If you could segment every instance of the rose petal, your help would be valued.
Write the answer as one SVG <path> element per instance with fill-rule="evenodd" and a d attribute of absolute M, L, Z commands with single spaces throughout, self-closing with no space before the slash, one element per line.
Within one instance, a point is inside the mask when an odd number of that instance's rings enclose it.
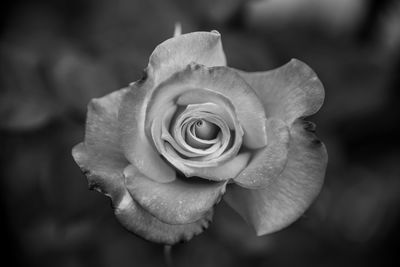
<path fill-rule="evenodd" d="M 170 146 L 166 144 L 166 149 L 169 155 L 171 161 L 185 176 L 190 177 L 199 177 L 210 180 L 215 181 L 222 181 L 232 179 L 236 177 L 247 165 L 250 158 L 250 153 L 242 153 L 223 163 L 217 164 L 214 166 L 201 167 L 201 160 L 199 163 L 200 166 L 192 166 L 184 162 L 175 156 L 174 157 L 174 152 Z"/>
<path fill-rule="evenodd" d="M 107 95 L 101 98 L 93 99 L 90 102 L 88 107 L 85 136 L 85 144 L 90 147 L 104 150 L 121 151 L 118 117 L 118 111 L 123 98 L 129 90 L 127 87 Z"/>
<path fill-rule="evenodd" d="M 148 69 L 147 69 L 149 77 L 154 80 L 155 84 L 156 85 L 170 77 L 173 73 L 183 70 L 189 63 L 194 62 L 210 67 L 215 66 L 226 66 L 226 58 L 222 46 L 220 33 L 213 31 L 211 32 L 196 32 L 180 35 L 169 39 L 157 46 L 151 55 L 149 61 Z"/>
<path fill-rule="evenodd" d="M 234 178 L 246 167 L 250 158 L 250 153 L 241 153 L 232 159 L 228 161 L 220 166 L 216 167 L 204 168 L 195 168 L 196 175 L 202 178 L 211 180 L 216 181 L 221 181 Z"/>
<path fill-rule="evenodd" d="M 219 132 L 219 128 L 214 124 L 205 119 L 200 119 L 195 123 L 193 128 L 191 128 L 193 134 L 202 140 L 214 140 L 217 136 Z"/>
<path fill-rule="evenodd" d="M 126 186 L 133 199 L 139 203 L 144 209 L 163 222 L 170 224 L 183 224 L 192 223 L 200 219 L 211 209 L 213 205 L 217 203 L 225 192 L 226 182 L 217 183 L 201 181 L 195 181 L 187 179 L 177 179 L 169 183 L 157 183 L 147 178 L 131 165 L 124 170 Z"/>
<path fill-rule="evenodd" d="M 151 127 L 151 134 L 154 142 L 160 154 L 163 152 L 163 143 L 166 141 L 170 143 L 179 153 L 184 155 L 188 157 L 193 157 L 197 155 L 196 153 L 192 151 L 186 150 L 177 144 L 174 138 L 170 135 L 169 130 L 172 118 L 177 110 L 177 106 L 173 106 L 166 110 L 165 114 L 155 119 Z"/>
<path fill-rule="evenodd" d="M 186 106 L 196 104 L 214 103 L 220 107 L 220 111 L 216 111 L 216 113 L 223 117 L 228 124 L 231 130 L 235 130 L 235 122 L 237 119 L 235 113 L 235 109 L 230 101 L 225 97 L 221 94 L 208 90 L 204 90 L 198 89 L 200 90 L 190 90 L 181 94 L 177 100 L 178 105 Z"/>
<path fill-rule="evenodd" d="M 129 163 L 125 160 L 122 154 L 101 153 L 101 151 L 91 151 L 82 143 L 74 147 L 73 151 L 73 155 L 76 161 L 88 178 L 90 188 L 101 192 L 108 196 L 112 199 L 115 214 L 119 221 L 123 225 L 130 231 L 150 241 L 167 244 L 171 245 L 181 241 L 187 241 L 207 228 L 212 216 L 212 209 L 206 212 L 202 218 L 195 222 L 189 224 L 179 225 L 170 225 L 162 222 L 147 212 L 134 201 L 133 201 L 124 184 L 123 170 Z"/>
<path fill-rule="evenodd" d="M 226 107 L 222 107 L 215 103 L 209 102 L 205 102 L 207 103 L 201 103 L 191 104 L 187 105 L 185 111 L 183 111 L 180 117 L 186 118 L 190 118 L 192 114 L 195 115 L 205 115 L 204 118 L 199 118 L 199 120 L 205 119 L 207 118 L 207 114 L 212 114 L 217 115 L 223 119 L 228 125 L 230 129 L 235 129 L 235 115 L 233 114 L 229 114 L 231 113 L 226 110 Z M 178 120 L 180 118 L 177 118 L 177 122 Z"/>
<path fill-rule="evenodd" d="M 256 190 L 251 190 L 235 185 L 228 189 L 225 199 L 244 219 L 254 227 L 258 235 L 270 233 L 279 230 L 293 222 L 303 214 L 305 210 L 313 201 L 320 191 L 324 178 L 327 161 L 327 153 L 324 145 L 311 133 L 306 131 L 307 124 L 301 120 L 297 120 L 293 125 L 290 131 L 291 137 L 288 162 L 283 172 L 278 178 L 273 180 L 267 188 Z"/>
<path fill-rule="evenodd" d="M 232 103 L 224 96 L 216 92 L 205 89 L 194 89 L 184 90 L 174 87 L 168 93 L 164 90 L 158 93 L 156 90 L 154 98 L 151 102 L 151 107 L 147 115 L 148 121 L 151 125 L 151 133 L 159 150 L 164 156 L 166 159 L 187 176 L 197 176 L 195 168 L 212 167 L 216 167 L 225 161 L 233 157 L 241 147 L 243 133 L 243 129 L 238 123 Z M 170 145 L 166 144 L 164 149 L 160 142 L 157 142 L 158 121 L 162 118 L 156 115 L 162 106 L 166 106 L 164 102 L 172 103 L 177 97 L 176 104 L 192 105 L 188 103 L 194 99 L 201 101 L 196 106 L 206 105 L 209 102 L 216 102 L 213 104 L 219 104 L 220 108 L 226 109 L 226 112 L 218 111 L 225 119 L 224 121 L 235 125 L 230 125 L 235 131 L 235 140 L 228 151 L 225 152 L 223 156 L 219 157 L 229 143 L 229 138 L 230 134 L 229 129 L 225 129 L 220 125 L 221 131 L 222 133 L 226 132 L 226 134 L 222 134 L 222 139 L 215 145 L 221 144 L 221 148 L 209 155 L 196 158 L 192 158 L 191 162 L 180 157 L 173 149 L 180 151 L 174 144 L 173 140 L 167 136 L 167 131 L 164 131 L 163 136 L 164 140 L 169 140 Z M 218 160 L 214 160 L 218 157 Z"/>
<path fill-rule="evenodd" d="M 116 206 L 115 213 L 120 222 L 129 230 L 150 241 L 160 243 L 171 245 L 183 241 L 189 241 L 194 236 L 200 234 L 203 230 L 207 228 L 212 217 L 212 210 L 209 210 L 204 216 L 204 217 L 193 223 L 176 225 L 167 224 L 159 220 L 155 217 L 148 213 L 133 200 L 128 192 L 126 191 L 124 196 Z"/>
<path fill-rule="evenodd" d="M 200 138 L 196 136 L 195 130 L 195 126 L 196 122 L 191 122 L 187 124 L 189 125 L 185 125 L 182 129 L 183 134 L 185 134 L 185 140 L 187 144 L 194 148 L 201 149 L 205 150 L 209 148 L 213 145 L 219 144 L 219 142 L 221 139 L 222 132 L 221 134 L 220 130 L 219 132 L 215 138 L 210 140 L 205 140 Z"/>
<path fill-rule="evenodd" d="M 263 103 L 266 113 L 268 117 L 276 117 L 281 119 L 290 124 L 298 118 L 308 116 L 317 112 L 323 104 L 324 96 L 324 90 L 322 84 L 313 70 L 304 63 L 296 59 L 292 59 L 291 61 L 279 68 L 270 71 L 262 72 L 256 72 L 248 73 L 241 71 L 237 71 L 256 92 Z"/>
<path fill-rule="evenodd" d="M 240 76 L 232 69 L 225 67 L 216 67 L 210 68 L 192 63 L 183 71 L 177 73 L 161 85 L 154 91 L 151 102 L 150 107 L 146 116 L 146 125 L 149 125 L 151 120 L 157 116 L 162 103 L 170 101 L 191 90 L 196 90 L 200 89 L 213 91 L 222 95 L 230 100 L 235 108 L 238 119 L 245 133 L 243 137 L 244 139 L 243 144 L 247 147 L 253 149 L 265 146 L 267 142 L 266 129 L 266 118 L 264 109 L 256 94 Z"/>
<path fill-rule="evenodd" d="M 122 154 L 115 151 L 99 149 L 94 149 L 87 146 L 83 143 L 81 143 L 73 147 L 72 154 L 76 162 L 86 176 L 89 184 L 89 189 L 96 190 L 114 199 L 119 199 L 124 190 L 123 184 L 121 179 L 123 169 L 129 164 Z"/>
<path fill-rule="evenodd" d="M 251 189 L 256 189 L 265 188 L 275 178 L 280 175 L 286 165 L 287 159 L 289 140 L 289 129 L 283 121 L 276 119 L 270 119 L 267 126 L 268 132 L 267 131 L 268 139 L 268 145 L 256 152 L 248 166 L 233 180 L 240 186 Z"/>
<path fill-rule="evenodd" d="M 128 160 L 138 168 L 140 172 L 154 181 L 163 182 L 169 182 L 174 180 L 176 176 L 175 171 L 161 158 L 154 145 L 148 139 L 145 133 L 144 116 L 144 110 L 147 106 L 143 104 L 146 100 L 147 90 L 151 90 L 145 85 L 138 82 L 131 85 L 131 90 L 128 91 L 123 100 L 119 114 L 119 120 L 121 128 L 121 141 L 125 156 Z"/>
<path fill-rule="evenodd" d="M 155 118 L 152 124 L 151 129 L 151 135 L 155 145 L 158 150 L 161 154 L 165 156 L 164 142 L 168 142 L 177 152 L 188 157 L 202 156 L 195 153 L 197 151 L 190 151 L 186 150 L 177 144 L 176 140 L 169 134 L 168 127 L 173 116 L 177 109 L 177 106 L 172 106 L 167 110 L 166 110 L 162 116 Z M 211 147 L 208 149 L 211 149 L 211 152 L 218 149 L 218 143 L 215 144 L 215 150 Z"/>
<path fill-rule="evenodd" d="M 94 99 L 89 103 L 88 108 L 86 127 L 85 139 L 84 143 L 79 144 L 73 148 L 72 153 L 75 160 L 82 170 L 87 176 L 90 188 L 98 190 L 107 194 L 117 194 L 120 190 L 115 186 L 119 186 L 118 177 L 118 171 L 124 168 L 129 164 L 123 155 L 120 147 L 118 130 L 119 126 L 117 118 L 118 116 L 118 109 L 122 100 L 128 89 L 122 89 L 98 99 Z"/>

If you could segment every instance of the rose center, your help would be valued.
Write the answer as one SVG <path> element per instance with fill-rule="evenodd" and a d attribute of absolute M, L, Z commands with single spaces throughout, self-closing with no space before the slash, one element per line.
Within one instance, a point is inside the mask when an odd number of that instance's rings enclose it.
<path fill-rule="evenodd" d="M 205 120 L 198 120 L 195 124 L 194 134 L 199 138 L 205 140 L 211 140 L 216 138 L 218 134 L 219 130 L 219 126 L 218 128 L 216 125 Z"/>

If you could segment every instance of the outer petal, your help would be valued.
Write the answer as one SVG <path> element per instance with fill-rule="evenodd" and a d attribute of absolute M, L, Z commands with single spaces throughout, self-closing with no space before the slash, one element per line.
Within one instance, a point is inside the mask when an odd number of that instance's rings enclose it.
<path fill-rule="evenodd" d="M 88 179 L 89 189 L 96 190 L 115 199 L 119 199 L 124 190 L 121 185 L 121 179 L 122 171 L 129 163 L 124 159 L 122 154 L 114 153 L 109 153 L 109 151 L 94 150 L 87 147 L 83 142 L 73 147 L 72 154 L 76 162 Z"/>
<path fill-rule="evenodd" d="M 130 88 L 125 88 L 107 95 L 101 98 L 92 99 L 88 106 L 85 136 L 85 144 L 91 148 L 116 151 L 121 151 L 120 140 L 118 116 L 118 111 L 123 98 Z"/>
<path fill-rule="evenodd" d="M 121 152 L 119 141 L 118 109 L 123 98 L 128 89 L 122 89 L 98 99 L 94 99 L 89 103 L 88 108 L 85 137 L 85 141 L 74 147 L 72 151 L 72 155 L 77 163 L 88 178 L 89 188 L 97 190 L 106 194 L 118 194 L 119 190 L 115 188 L 119 183 L 117 170 L 125 167 L 129 164 Z"/>
<path fill-rule="evenodd" d="M 173 244 L 182 241 L 187 241 L 207 228 L 212 216 L 212 209 L 208 210 L 200 219 L 193 223 L 181 225 L 172 225 L 162 222 L 147 212 L 134 201 L 126 189 L 124 182 L 123 170 L 128 163 L 120 160 L 124 156 L 120 154 L 119 155 L 107 153 L 102 154 L 98 151 L 91 151 L 82 143 L 74 147 L 73 151 L 73 155 L 76 161 L 88 178 L 90 189 L 95 189 L 103 193 L 111 198 L 115 209 L 115 213 L 120 222 L 130 231 L 150 241 L 168 244 Z"/>
<path fill-rule="evenodd" d="M 226 58 L 222 46 L 220 33 L 213 31 L 211 32 L 196 32 L 180 35 L 165 41 L 157 46 L 150 57 L 148 68 L 148 74 L 154 81 L 156 85 L 170 77 L 173 73 L 183 70 L 189 63 L 194 62 L 210 67 L 215 66 L 226 66 Z"/>
<path fill-rule="evenodd" d="M 286 166 L 288 153 L 289 141 L 289 130 L 285 123 L 278 119 L 269 119 L 267 127 L 268 145 L 256 152 L 249 164 L 234 180 L 235 183 L 241 186 L 251 189 L 258 189 L 267 187 L 274 179 L 280 175 Z"/>
<path fill-rule="evenodd" d="M 124 170 L 125 178 L 125 182 L 128 190 L 134 200 L 136 201 L 147 211 L 163 222 L 170 224 L 184 224 L 196 222 L 204 216 L 221 198 L 225 191 L 226 182 L 219 183 L 203 181 L 195 181 L 187 179 L 178 179 L 169 183 L 158 183 L 151 180 L 139 173 L 135 167 L 131 165 Z"/>
<path fill-rule="evenodd" d="M 254 227 L 258 235 L 262 235 L 276 231 L 288 225 L 297 219 L 307 208 L 318 194 L 323 182 L 327 161 L 327 153 L 324 145 L 311 133 L 303 129 L 309 129 L 309 125 L 301 120 L 297 120 L 293 125 L 290 132 L 291 136 L 287 166 L 280 176 L 271 183 L 267 188 L 263 189 L 253 190 L 245 189 L 235 185 L 228 189 L 225 200 L 247 221 Z"/>
<path fill-rule="evenodd" d="M 323 104 L 324 96 L 324 91 L 323 86 L 313 70 L 304 63 L 296 59 L 292 59 L 290 62 L 279 68 L 270 71 L 249 73 L 237 71 L 257 93 L 262 101 L 268 117 L 276 117 L 281 119 L 290 124 L 298 118 L 308 116 L 317 112 Z"/>
<path fill-rule="evenodd" d="M 131 198 L 131 196 L 126 190 L 124 196 L 116 205 L 115 213 L 122 225 L 124 225 L 129 230 L 141 236 L 150 241 L 160 243 L 172 245 L 178 242 L 190 240 L 193 236 L 200 234 L 203 230 L 207 228 L 212 217 L 212 210 L 209 210 L 204 216 L 204 217 L 195 222 L 187 224 L 175 225 L 167 224 L 159 220 L 147 212 Z"/>

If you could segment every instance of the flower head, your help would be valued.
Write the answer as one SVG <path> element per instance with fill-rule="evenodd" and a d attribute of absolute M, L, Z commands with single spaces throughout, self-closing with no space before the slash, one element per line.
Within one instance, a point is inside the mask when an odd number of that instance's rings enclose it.
<path fill-rule="evenodd" d="M 223 198 L 234 209 L 261 235 L 276 231 L 295 221 L 308 207 L 320 191 L 327 162 L 327 154 L 324 146 L 314 135 L 315 125 L 302 119 L 313 114 L 321 107 L 324 97 L 323 86 L 315 74 L 306 64 L 294 59 L 280 68 L 266 72 L 248 73 L 227 67 L 219 32 L 195 32 L 176 36 L 158 45 L 150 57 L 145 76 L 128 87 L 91 101 L 88 107 L 85 140 L 73 148 L 73 156 L 88 178 L 90 187 L 104 193 L 112 199 L 117 218 L 129 230 L 149 240 L 167 244 L 172 244 L 182 240 L 188 240 L 208 226 L 213 212 L 213 206 Z"/>

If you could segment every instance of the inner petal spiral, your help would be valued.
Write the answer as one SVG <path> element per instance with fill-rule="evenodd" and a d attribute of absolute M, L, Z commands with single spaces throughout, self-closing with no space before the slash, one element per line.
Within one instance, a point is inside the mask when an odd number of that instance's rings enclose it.
<path fill-rule="evenodd" d="M 152 106 L 153 110 L 163 111 L 161 116 L 156 116 L 156 113 L 150 114 L 153 119 L 150 128 L 151 136 L 157 149 L 166 160 L 187 177 L 197 176 L 202 178 L 219 181 L 234 177 L 247 163 L 249 157 L 246 153 L 242 161 L 243 155 L 237 156 L 242 144 L 242 138 L 244 133 L 236 115 L 234 106 L 221 95 L 211 93 L 205 90 L 209 97 L 202 99 L 197 99 L 195 95 L 185 93 L 177 100 L 171 99 L 167 101 L 163 98 L 164 105 L 160 104 L 156 107 Z M 238 166 L 234 168 L 229 167 L 233 172 L 221 171 L 228 166 L 225 164 Z M 242 159 L 238 165 L 236 158 Z M 198 88 L 189 91 L 201 91 Z"/>
<path fill-rule="evenodd" d="M 199 137 L 200 139 L 207 140 L 215 139 L 216 138 L 219 131 L 219 128 L 214 124 L 206 120 L 201 119 L 197 121 L 194 126 L 194 132 L 195 136 Z"/>

